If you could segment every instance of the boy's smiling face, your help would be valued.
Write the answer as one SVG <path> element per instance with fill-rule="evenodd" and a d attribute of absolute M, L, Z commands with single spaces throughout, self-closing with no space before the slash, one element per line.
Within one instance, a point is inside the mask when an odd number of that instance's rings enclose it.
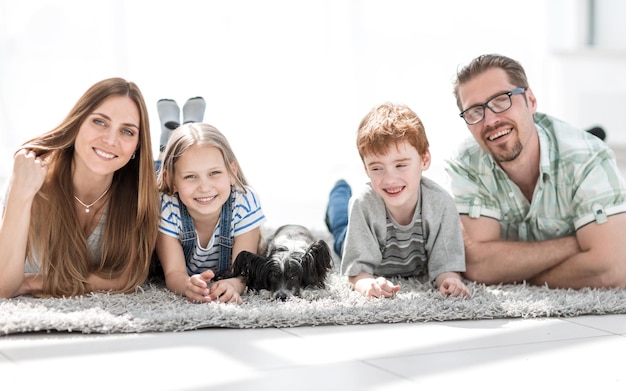
<path fill-rule="evenodd" d="M 408 224 L 412 219 L 418 199 L 422 172 L 429 167 L 431 159 L 429 151 L 420 156 L 416 149 L 408 141 L 404 140 L 390 146 L 387 152 L 381 155 L 365 155 L 363 159 L 365 169 L 373 188 L 383 201 L 396 222 L 400 224 Z"/>

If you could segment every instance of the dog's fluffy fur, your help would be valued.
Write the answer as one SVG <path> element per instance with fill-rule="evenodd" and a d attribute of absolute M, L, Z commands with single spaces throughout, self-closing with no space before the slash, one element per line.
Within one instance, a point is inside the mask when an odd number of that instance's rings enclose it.
<path fill-rule="evenodd" d="M 235 259 L 233 270 L 234 276 L 244 276 L 248 289 L 255 291 L 268 290 L 271 294 L 273 299 L 285 300 L 292 296 L 299 296 L 303 288 L 324 288 L 327 274 L 332 268 L 333 261 L 330 248 L 324 240 L 316 239 L 310 230 L 300 225 L 285 225 L 278 228 L 274 234 L 268 240 L 264 257 L 247 251 L 240 252 Z"/>

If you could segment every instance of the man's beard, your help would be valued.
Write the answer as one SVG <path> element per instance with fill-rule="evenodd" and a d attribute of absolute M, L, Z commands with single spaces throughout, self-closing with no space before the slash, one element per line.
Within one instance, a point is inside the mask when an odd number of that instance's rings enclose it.
<path fill-rule="evenodd" d="M 521 143 L 518 139 L 512 149 L 492 149 L 492 155 L 494 159 L 497 163 L 504 163 L 512 161 L 516 159 L 520 155 L 523 148 Z"/>

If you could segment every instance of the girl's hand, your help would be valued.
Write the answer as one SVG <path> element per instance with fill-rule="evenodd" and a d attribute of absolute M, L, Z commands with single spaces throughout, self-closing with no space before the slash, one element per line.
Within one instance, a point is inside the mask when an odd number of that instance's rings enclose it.
<path fill-rule="evenodd" d="M 18 194 L 23 197 L 33 198 L 43 184 L 47 174 L 48 169 L 46 160 L 41 159 L 35 155 L 35 152 L 25 149 L 21 149 L 14 155 L 14 163 L 11 180 L 11 188 L 17 190 L 14 194 Z"/>
<path fill-rule="evenodd" d="M 245 288 L 245 285 L 241 278 L 236 277 L 218 281 L 211 285 L 209 296 L 211 300 L 216 300 L 220 302 L 242 304 L 241 294 Z"/>
<path fill-rule="evenodd" d="M 193 275 L 189 277 L 185 285 L 184 296 L 189 300 L 193 302 L 211 302 L 212 300 L 209 295 L 209 290 L 208 286 L 210 282 L 215 276 L 214 272 L 211 270 L 207 270 L 202 273 Z"/>

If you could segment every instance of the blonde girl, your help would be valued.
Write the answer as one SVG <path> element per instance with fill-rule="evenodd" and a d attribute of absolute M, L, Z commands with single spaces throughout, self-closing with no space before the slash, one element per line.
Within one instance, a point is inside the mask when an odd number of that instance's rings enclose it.
<path fill-rule="evenodd" d="M 257 252 L 261 231 L 261 225 L 266 220 L 258 196 L 248 183 L 229 143 L 222 133 L 212 126 L 204 123 L 187 123 L 173 131 L 167 144 L 157 183 L 161 192 L 161 218 L 157 243 L 157 254 L 163 269 L 167 288 L 194 302 L 206 302 L 215 301 L 240 303 L 245 284 L 241 278 L 226 278 L 232 267 L 232 262 L 241 250 Z"/>

